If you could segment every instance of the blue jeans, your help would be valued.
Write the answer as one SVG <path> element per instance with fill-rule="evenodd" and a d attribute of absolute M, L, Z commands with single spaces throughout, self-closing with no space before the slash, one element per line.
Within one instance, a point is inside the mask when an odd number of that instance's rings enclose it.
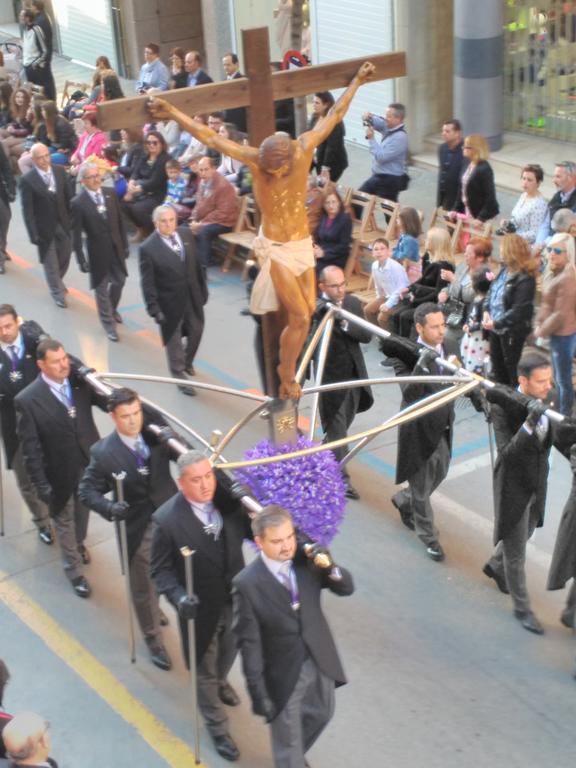
<path fill-rule="evenodd" d="M 561 336 L 554 335 L 550 336 L 550 344 L 552 355 L 552 361 L 555 381 L 559 390 L 560 404 L 559 411 L 566 416 L 570 416 L 571 414 L 574 401 L 574 391 L 572 381 L 572 362 L 576 349 L 576 334 Z"/>

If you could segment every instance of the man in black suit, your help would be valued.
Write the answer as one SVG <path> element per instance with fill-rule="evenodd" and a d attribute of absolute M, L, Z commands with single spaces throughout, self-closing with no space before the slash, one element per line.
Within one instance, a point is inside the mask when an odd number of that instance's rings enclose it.
<path fill-rule="evenodd" d="M 232 612 L 230 588 L 232 579 L 244 566 L 241 542 L 250 535 L 249 519 L 226 486 L 225 477 L 216 476 L 208 459 L 198 451 L 190 451 L 178 459 L 180 492 L 160 507 L 152 516 L 156 524 L 152 546 L 151 573 L 158 592 L 166 597 L 178 611 L 184 656 L 188 664 L 188 620 L 196 617 L 196 601 L 186 595 L 185 567 L 181 549 L 186 546 L 193 550 L 193 580 L 195 592 L 199 601 L 195 623 L 196 655 L 198 687 L 198 704 L 218 753 L 226 760 L 236 761 L 240 753 L 229 732 L 228 719 L 221 702 L 232 706 L 239 703 L 238 696 L 227 681 L 227 676 L 237 654 L 232 633 Z"/>
<path fill-rule="evenodd" d="M 360 343 L 369 343 L 372 337 L 369 331 L 342 319 L 336 319 L 333 329 L 322 380 L 325 384 L 358 379 L 367 379 L 368 375 Z M 332 391 L 321 394 L 319 404 L 319 410 L 326 443 L 346 437 L 349 428 L 357 413 L 368 410 L 374 402 L 370 387 L 366 386 Z M 356 296 L 346 294 L 346 279 L 342 269 L 335 266 L 328 266 L 321 271 L 319 281 L 320 296 L 311 323 L 312 335 L 326 311 L 328 301 L 364 319 L 362 305 Z M 350 483 L 347 469 L 343 467 L 343 475 L 347 486 L 346 497 L 359 500 L 359 494 Z M 348 451 L 346 447 L 334 449 L 335 457 L 340 461 Z"/>
<path fill-rule="evenodd" d="M 438 540 L 438 531 L 434 523 L 434 514 L 429 497 L 447 476 L 451 458 L 454 405 L 449 403 L 425 415 L 401 425 L 398 432 L 396 485 L 408 481 L 408 486 L 392 496 L 392 502 L 399 512 L 404 525 L 417 533 L 431 559 L 438 562 L 443 561 L 445 557 L 444 551 Z M 426 302 L 417 307 L 414 314 L 415 327 L 418 334 L 417 342 L 421 353 L 406 351 L 402 359 L 391 353 L 386 340 L 382 340 L 382 351 L 394 359 L 394 366 L 397 375 L 439 375 L 445 372 L 435 360 L 438 356 L 445 357 L 443 343 L 446 329 L 443 312 L 437 304 Z M 447 386 L 432 384 L 408 384 L 403 386 L 402 409 Z"/>
<path fill-rule="evenodd" d="M 18 768 L 25 766 L 29 768 L 57 768 L 57 763 L 49 756 L 51 749 L 51 742 L 49 734 L 49 724 L 44 718 L 34 712 L 21 712 L 13 717 L 4 730 L 3 734 L 8 754 L 11 759 L 10 768 Z"/>
<path fill-rule="evenodd" d="M 225 110 L 225 121 L 234 124 L 239 131 L 243 133 L 247 133 L 247 112 L 245 107 L 238 107 Z M 229 52 L 222 57 L 222 64 L 227 80 L 237 79 L 245 77 L 240 71 L 239 66 L 239 61 L 238 57 L 235 53 Z"/>
<path fill-rule="evenodd" d="M 118 342 L 116 323 L 122 323 L 118 308 L 127 274 L 125 262 L 128 255 L 128 246 L 125 229 L 118 200 L 114 190 L 102 187 L 102 177 L 98 166 L 94 163 L 84 163 L 80 170 L 79 179 L 84 187 L 83 191 L 72 200 L 71 205 L 73 236 L 73 244 L 80 270 L 85 273 L 90 273 L 90 286 L 94 291 L 99 318 L 109 340 Z M 88 261 L 84 254 L 82 236 L 85 232 Z"/>
<path fill-rule="evenodd" d="M 462 128 L 459 120 L 453 118 L 442 125 L 442 135 L 444 142 L 438 147 L 438 154 L 439 168 L 436 205 L 447 211 L 455 210 L 459 201 L 460 185 L 461 176 L 468 163 L 463 154 Z"/>
<path fill-rule="evenodd" d="M 334 709 L 334 687 L 345 684 L 346 680 L 330 629 L 321 609 L 320 596 L 323 588 L 341 596 L 351 595 L 354 589 L 352 579 L 348 571 L 335 565 L 328 551 L 315 545 L 310 548 L 307 558 L 297 546 L 296 534 L 290 514 L 279 506 L 270 505 L 254 518 L 252 525 L 255 541 L 261 550 L 259 556 L 233 579 L 234 615 L 234 630 L 242 659 L 243 669 L 255 714 L 262 715 L 270 725 L 275 768 L 288 768 L 307 765 L 304 757 L 332 717 Z"/>
<path fill-rule="evenodd" d="M 30 511 L 41 541 L 48 545 L 53 543 L 48 507 L 38 496 L 28 476 L 24 462 L 16 427 L 16 413 L 13 398 L 38 376 L 39 370 L 36 361 L 36 349 L 40 341 L 48 336 L 35 321 L 20 322 L 15 307 L 4 303 L 0 307 L 0 423 L 5 452 L 7 469 L 13 469 L 20 492 Z"/>
<path fill-rule="evenodd" d="M 94 444 L 90 450 L 90 462 L 79 484 L 79 497 L 86 507 L 99 513 L 107 520 L 126 520 L 131 595 L 138 621 L 149 650 L 152 662 L 161 669 L 170 670 L 171 662 L 162 641 L 161 628 L 161 615 L 157 593 L 150 576 L 150 562 L 152 538 L 152 513 L 176 493 L 177 489 L 170 473 L 171 452 L 167 444 L 168 439 L 175 435 L 159 414 L 148 406 L 144 410 L 137 393 L 129 388 L 120 388 L 113 391 L 108 403 L 108 409 L 116 428 L 110 435 Z M 115 493 L 117 489 L 115 475 L 122 475 L 124 501 L 107 499 L 106 494 Z M 150 422 L 162 428 L 162 434 L 157 438 L 146 427 Z"/>
<path fill-rule="evenodd" d="M 171 376 L 175 378 L 186 379 L 185 373 L 195 375 L 193 362 L 202 337 L 204 326 L 204 306 L 208 297 L 205 274 L 196 255 L 194 239 L 187 227 L 177 228 L 177 213 L 170 205 L 160 205 L 152 212 L 156 231 L 146 239 L 139 248 L 141 287 L 148 314 L 153 317 L 160 327 Z M 192 395 L 196 394 L 192 388 L 184 385 L 179 387 L 184 394 Z"/>
<path fill-rule="evenodd" d="M 212 83 L 213 79 L 205 72 L 201 69 L 202 61 L 201 54 L 197 51 L 188 51 L 185 56 L 184 67 L 187 74 L 187 87 Z"/>
<path fill-rule="evenodd" d="M 67 306 L 65 296 L 67 290 L 62 280 L 68 269 L 71 255 L 70 222 L 70 207 L 71 193 L 68 177 L 64 169 L 59 166 L 52 167 L 48 147 L 41 143 L 36 143 L 31 149 L 31 155 L 35 166 L 20 179 L 21 201 L 24 219 L 31 243 L 38 247 L 39 259 L 43 267 L 49 290 L 57 306 L 63 308 Z"/>
<path fill-rule="evenodd" d="M 16 186 L 10 163 L 1 144 L 0 145 L 0 274 L 5 274 L 5 262 L 8 257 L 6 252 L 8 228 L 10 223 L 11 215 L 10 204 L 15 200 L 16 192 Z"/>
<path fill-rule="evenodd" d="M 511 594 L 515 616 L 525 629 L 536 634 L 543 634 L 544 630 L 532 611 L 526 585 L 525 570 L 526 543 L 536 528 L 543 526 L 549 468 L 548 459 L 553 444 L 568 457 L 570 445 L 576 441 L 576 428 L 573 421 L 568 419 L 553 427 L 545 412 L 547 406 L 545 402 L 552 388 L 552 369 L 549 360 L 539 352 L 529 351 L 523 354 L 518 365 L 518 392 L 498 384 L 487 392 L 487 398 L 491 404 L 490 413 L 494 426 L 498 455 L 494 470 L 494 491 L 495 513 L 494 536 L 495 550 L 483 569 L 484 574 L 495 580 L 500 591 Z"/>
<path fill-rule="evenodd" d="M 87 369 L 78 361 L 71 362 L 61 343 L 54 339 L 44 339 L 37 345 L 36 356 L 41 375 L 18 394 L 15 399 L 18 432 L 27 472 L 38 495 L 49 507 L 60 546 L 64 570 L 78 596 L 87 598 L 92 590 L 82 573 L 82 565 L 90 563 L 90 555 L 84 544 L 88 526 L 89 511 L 78 498 L 78 484 L 89 461 L 89 449 L 99 438 L 92 414 L 93 403 L 106 411 L 106 400 L 95 393 L 83 376 Z"/>

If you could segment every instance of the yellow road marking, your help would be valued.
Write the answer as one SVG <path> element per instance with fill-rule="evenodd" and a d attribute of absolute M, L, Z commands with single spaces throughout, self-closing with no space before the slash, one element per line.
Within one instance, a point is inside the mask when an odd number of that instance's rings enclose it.
<path fill-rule="evenodd" d="M 176 736 L 118 681 L 103 664 L 102 664 L 74 638 L 62 629 L 56 621 L 21 589 L 13 583 L 9 582 L 7 574 L 0 571 L 0 598 L 9 609 L 28 627 L 69 667 L 118 714 L 137 731 L 140 737 L 173 768 L 180 768 L 194 766 L 194 753 L 188 745 Z M 205 764 L 199 763 L 200 768 L 206 768 Z"/>

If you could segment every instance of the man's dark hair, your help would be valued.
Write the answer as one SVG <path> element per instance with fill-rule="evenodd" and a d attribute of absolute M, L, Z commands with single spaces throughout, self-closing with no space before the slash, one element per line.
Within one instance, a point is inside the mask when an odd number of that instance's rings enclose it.
<path fill-rule="evenodd" d="M 538 351 L 529 350 L 523 353 L 518 363 L 517 370 L 518 376 L 522 376 L 529 379 L 534 371 L 538 369 L 551 367 L 551 362 L 545 355 Z"/>
<path fill-rule="evenodd" d="M 45 360 L 46 356 L 49 351 L 53 351 L 55 352 L 63 348 L 62 342 L 52 338 L 44 339 L 38 344 L 36 350 L 36 360 Z"/>
<path fill-rule="evenodd" d="M 450 125 L 456 130 L 460 132 L 462 131 L 462 126 L 460 120 L 454 118 L 444 121 L 443 125 Z"/>
<path fill-rule="evenodd" d="M 0 316 L 11 315 L 15 321 L 18 317 L 16 310 L 13 305 L 7 304 L 0 304 Z"/>
<path fill-rule="evenodd" d="M 228 52 L 224 54 L 222 58 L 230 57 L 232 62 L 232 63 L 237 64 L 239 63 L 238 55 L 232 52 Z"/>
<path fill-rule="evenodd" d="M 389 247 L 389 243 L 388 239 L 382 237 L 375 239 L 372 244 L 372 250 L 377 243 L 381 243 L 385 245 L 387 247 Z"/>
<path fill-rule="evenodd" d="M 30 6 L 36 8 L 38 12 L 44 12 L 45 8 L 45 4 L 44 0 L 30 0 Z"/>
<path fill-rule="evenodd" d="M 225 117 L 225 113 L 221 111 L 212 111 L 209 113 L 209 117 L 211 117 L 219 119 L 223 121 Z"/>
<path fill-rule="evenodd" d="M 413 316 L 414 324 L 418 324 L 422 326 L 426 326 L 426 319 L 429 314 L 437 313 L 442 311 L 441 307 L 437 304 L 432 302 L 425 302 L 418 306 L 415 311 Z"/>
<path fill-rule="evenodd" d="M 128 405 L 140 400 L 138 393 L 133 389 L 126 387 L 123 387 L 114 389 L 108 399 L 107 406 L 108 413 L 113 413 L 119 406 Z"/>
<path fill-rule="evenodd" d="M 268 528 L 277 527 L 288 521 L 292 522 L 292 517 L 290 513 L 282 507 L 278 505 L 271 504 L 263 508 L 261 512 L 254 517 L 251 524 L 253 535 L 262 537 Z"/>
<path fill-rule="evenodd" d="M 395 112 L 397 118 L 404 120 L 406 110 L 404 105 L 400 103 L 392 103 L 387 106 Z"/>
<path fill-rule="evenodd" d="M 160 48 L 158 44 L 151 42 L 145 44 L 144 48 L 150 50 L 154 55 L 159 56 L 160 52 Z"/>

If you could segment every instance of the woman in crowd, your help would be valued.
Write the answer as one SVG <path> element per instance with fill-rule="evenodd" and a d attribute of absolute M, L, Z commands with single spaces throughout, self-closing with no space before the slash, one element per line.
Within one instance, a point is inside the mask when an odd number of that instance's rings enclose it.
<path fill-rule="evenodd" d="M 59 114 L 55 101 L 46 101 L 41 105 L 42 121 L 38 127 L 36 135 L 39 142 L 46 144 L 50 149 L 52 163 L 64 165 L 68 164 L 71 155 L 77 147 L 78 139 L 70 122 Z"/>
<path fill-rule="evenodd" d="M 0 129 L 4 130 L 11 120 L 11 99 L 13 92 L 12 86 L 7 81 L 0 81 Z"/>
<path fill-rule="evenodd" d="M 522 168 L 521 177 L 522 194 L 513 209 L 509 220 L 501 220 L 500 229 L 495 233 L 501 235 L 507 232 L 515 232 L 522 237 L 531 245 L 535 242 L 538 231 L 547 213 L 547 202 L 539 191 L 539 187 L 543 180 L 544 176 L 543 170 L 539 164 L 528 164 Z"/>
<path fill-rule="evenodd" d="M 502 266 L 489 291 L 484 305 L 483 328 L 490 332 L 490 354 L 493 380 L 513 388 L 517 387 L 517 366 L 526 339 L 531 330 L 531 324 L 534 308 L 536 277 L 538 270 L 538 262 L 532 255 L 528 243 L 517 234 L 507 234 L 502 238 L 500 251 Z"/>
<path fill-rule="evenodd" d="M 144 139 L 141 127 L 132 128 L 120 129 L 121 146 L 120 144 L 120 161 L 116 170 L 124 179 L 129 179 L 132 175 L 134 168 L 137 163 L 145 153 L 144 146 Z"/>
<path fill-rule="evenodd" d="M 104 147 L 108 142 L 108 135 L 98 128 L 97 118 L 96 114 L 88 113 L 82 119 L 84 131 L 79 138 L 77 147 L 70 159 L 71 167 L 70 172 L 75 176 L 81 164 L 90 156 L 102 157 Z"/>
<path fill-rule="evenodd" d="M 410 283 L 419 279 L 422 273 L 422 267 L 420 259 L 420 237 L 422 233 L 422 224 L 420 215 L 416 209 L 409 207 L 403 207 L 400 211 L 397 224 L 399 237 L 397 243 L 393 249 L 392 256 L 395 260 L 400 262 L 406 270 Z"/>
<path fill-rule="evenodd" d="M 560 406 L 559 411 L 566 416 L 571 416 L 574 399 L 574 390 L 572 380 L 572 364 L 576 349 L 576 272 L 574 266 L 575 249 L 574 238 L 567 234 L 556 234 L 551 239 L 546 249 L 551 276 L 547 282 L 535 323 L 535 337 L 549 337 L 555 381 L 559 391 Z"/>
<path fill-rule="evenodd" d="M 314 254 L 316 261 L 316 271 L 318 275 L 325 266 L 337 266 L 344 269 L 346 265 L 350 251 L 352 236 L 352 217 L 344 208 L 342 199 L 332 184 L 324 196 L 323 210 L 318 227 L 314 235 Z"/>
<path fill-rule="evenodd" d="M 191 161 L 203 157 L 207 152 L 207 147 L 197 139 L 188 134 L 187 135 L 187 145 L 183 153 L 178 156 L 178 159 L 182 167 L 188 166 Z M 193 120 L 204 125 L 207 125 L 207 115 L 198 113 L 193 116 Z"/>
<path fill-rule="evenodd" d="M 25 150 L 26 139 L 32 134 L 33 128 L 29 112 L 31 99 L 29 91 L 24 88 L 18 88 L 12 93 L 10 105 L 10 112 L 11 118 L 5 128 L 0 131 L 1 142 L 8 158 L 10 159 L 13 170 L 17 167 L 16 162 Z"/>
<path fill-rule="evenodd" d="M 329 181 L 337 182 L 348 165 L 348 159 L 344 141 L 345 130 L 343 122 L 340 122 L 325 140 L 316 149 L 312 166 L 316 171 L 318 176 L 323 178 L 325 183 Z M 314 95 L 313 104 L 313 112 L 308 126 L 309 130 L 313 128 L 319 120 L 327 114 L 336 101 L 330 92 L 319 92 Z"/>
<path fill-rule="evenodd" d="M 499 213 L 499 206 L 497 202 L 493 171 L 488 161 L 489 155 L 489 147 L 485 138 L 478 134 L 471 134 L 465 138 L 463 148 L 464 157 L 470 161 L 461 178 L 459 212 L 463 213 L 469 218 L 484 222 L 493 218 Z"/>
<path fill-rule="evenodd" d="M 171 88 L 177 89 L 187 87 L 187 75 L 184 64 L 185 56 L 184 48 L 176 47 L 171 50 L 169 58 L 170 62 Z"/>
<path fill-rule="evenodd" d="M 164 139 L 158 131 L 148 131 L 144 142 L 145 152 L 135 161 L 122 204 L 124 212 L 137 229 L 134 242 L 141 242 L 152 230 L 152 212 L 156 206 L 161 204 L 166 195 L 167 184 L 166 163 L 170 159 Z"/>
<path fill-rule="evenodd" d="M 239 161 L 229 156 L 222 154 L 220 164 L 217 169 L 219 173 L 225 177 L 231 184 L 236 184 L 239 172 L 243 164 Z M 231 140 L 238 144 L 241 144 L 241 135 L 234 124 L 225 122 L 221 125 L 218 132 L 223 138 Z"/>
<path fill-rule="evenodd" d="M 394 309 L 390 318 L 390 327 L 392 331 L 407 338 L 411 336 L 412 332 L 414 312 L 417 306 L 426 302 L 437 302 L 439 294 L 448 284 L 445 274 L 454 272 L 453 259 L 450 238 L 447 230 L 437 227 L 433 227 L 427 232 L 425 244 L 425 253 L 422 260 L 424 265 L 421 277 L 400 291 L 401 303 Z"/>
<path fill-rule="evenodd" d="M 463 326 L 469 314 L 474 297 L 474 290 L 472 284 L 472 276 L 479 268 L 489 266 L 490 257 L 492 253 L 491 239 L 477 236 L 470 239 L 465 250 L 465 260 L 457 266 L 455 272 L 447 270 L 443 272 L 442 277 L 449 285 L 439 293 L 438 302 L 444 307 L 446 318 L 446 332 L 444 344 L 447 353 L 458 355 L 463 334 Z"/>

